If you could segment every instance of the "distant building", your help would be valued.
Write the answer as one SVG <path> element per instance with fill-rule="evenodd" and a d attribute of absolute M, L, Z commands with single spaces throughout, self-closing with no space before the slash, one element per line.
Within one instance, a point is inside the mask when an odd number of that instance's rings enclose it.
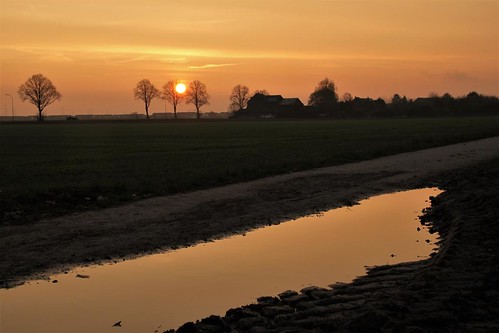
<path fill-rule="evenodd" d="M 302 108 L 304 105 L 299 98 L 283 98 L 279 103 L 279 105 L 282 109 L 282 107 L 287 108 L 285 107 L 296 108 Z"/>
<path fill-rule="evenodd" d="M 270 95 L 256 94 L 248 100 L 247 110 L 264 111 L 276 111 L 288 109 L 301 109 L 304 105 L 299 98 L 283 98 L 282 95 Z"/>
<path fill-rule="evenodd" d="M 273 95 L 255 94 L 248 102 L 247 108 L 236 112 L 234 116 L 251 117 L 256 117 L 267 118 L 280 117 L 295 116 L 304 110 L 304 105 L 299 98 L 285 98 L 281 95 Z"/>
<path fill-rule="evenodd" d="M 420 97 L 418 98 L 416 98 L 416 100 L 414 102 L 416 106 L 424 106 L 429 107 L 434 106 L 435 102 L 436 99 L 432 97 L 428 97 L 424 98 Z"/>

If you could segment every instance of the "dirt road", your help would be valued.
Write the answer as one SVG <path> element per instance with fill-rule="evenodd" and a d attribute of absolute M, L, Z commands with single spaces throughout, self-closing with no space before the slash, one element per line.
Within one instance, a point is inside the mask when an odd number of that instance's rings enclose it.
<path fill-rule="evenodd" d="M 362 198 L 375 194 L 429 185 L 435 175 L 469 166 L 499 156 L 499 137 L 390 156 L 367 161 L 294 173 L 216 188 L 171 196 L 151 198 L 125 205 L 97 211 L 85 212 L 48 220 L 42 220 L 32 224 L 4 226 L 0 230 L 0 286 L 5 288 L 21 283 L 30 278 L 43 276 L 51 272 L 64 270 L 71 266 L 106 261 L 120 260 L 168 249 L 186 246 L 265 225 L 278 223 L 295 217 L 344 205 L 350 205 Z"/>
<path fill-rule="evenodd" d="M 308 287 L 298 291 L 284 291 L 278 295 L 261 296 L 254 303 L 228 310 L 224 316 L 210 316 L 193 323 L 186 323 L 177 330 L 168 330 L 164 333 L 220 333 L 224 332 L 253 333 L 285 333 L 378 332 L 499 332 L 499 216 L 499 157 L 493 160 L 455 171 L 447 172 L 439 177 L 434 178 L 445 191 L 436 197 L 431 197 L 431 208 L 424 213 L 420 220 L 440 235 L 438 251 L 433 253 L 429 259 L 407 263 L 370 267 L 366 275 L 358 277 L 351 283 L 335 283 L 326 288 Z"/>

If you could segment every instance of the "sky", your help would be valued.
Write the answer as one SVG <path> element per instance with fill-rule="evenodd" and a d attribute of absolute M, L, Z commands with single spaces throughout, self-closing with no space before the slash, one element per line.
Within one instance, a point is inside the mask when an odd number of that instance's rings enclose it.
<path fill-rule="evenodd" d="M 390 99 L 396 93 L 412 98 L 448 92 L 454 96 L 462 96 L 473 90 L 483 94 L 499 96 L 499 1 L 411 0 L 255 0 L 245 1 L 223 0 L 84 0 L 0 0 L 0 115 L 10 115 L 12 95 L 16 115 L 35 115 L 36 107 L 18 98 L 17 90 L 31 75 L 41 73 L 50 79 L 62 95 L 62 100 L 51 105 L 45 110 L 46 115 L 69 114 L 123 114 L 135 112 L 144 113 L 143 103 L 134 99 L 133 89 L 140 80 L 149 79 L 159 90 L 168 80 L 190 81 L 199 80 L 206 84 L 211 104 L 204 107 L 200 111 L 227 111 L 231 89 L 238 84 L 247 85 L 251 90 L 266 89 L 269 93 L 299 98 L 305 103 L 319 81 L 327 77 L 336 83 L 340 97 L 347 91 L 354 96 Z M 152 101 L 150 112 L 165 112 L 165 103 L 160 99 Z M 178 111 L 194 111 L 194 106 L 181 104 Z M 172 112 L 168 104 L 166 110 Z"/>

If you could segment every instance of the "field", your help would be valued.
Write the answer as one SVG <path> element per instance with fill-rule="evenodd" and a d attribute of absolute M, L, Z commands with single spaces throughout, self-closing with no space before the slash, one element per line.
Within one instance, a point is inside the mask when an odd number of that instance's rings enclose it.
<path fill-rule="evenodd" d="M 171 194 L 248 180 L 278 174 L 369 159 L 397 153 L 499 135 L 499 117 L 483 117 L 479 118 L 361 120 L 325 121 L 267 121 L 157 122 L 6 124 L 0 125 L 0 209 L 3 213 L 2 223 L 25 223 L 46 216 L 55 216 L 82 210 L 110 206 L 144 197 Z"/>

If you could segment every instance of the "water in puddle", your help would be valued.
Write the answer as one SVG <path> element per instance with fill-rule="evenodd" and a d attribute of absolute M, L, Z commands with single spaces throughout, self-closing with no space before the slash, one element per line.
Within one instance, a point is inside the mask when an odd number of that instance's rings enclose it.
<path fill-rule="evenodd" d="M 153 255 L 113 265 L 78 268 L 68 273 L 51 277 L 59 282 L 35 281 L 16 288 L 0 291 L 0 332 L 162 332 L 169 328 L 175 328 L 187 321 L 194 321 L 212 314 L 223 315 L 227 309 L 250 303 L 260 296 L 277 294 L 287 289 L 298 290 L 309 285 L 324 286 L 339 281 L 348 282 L 357 276 L 365 273 L 365 266 L 389 264 L 426 258 L 435 246 L 435 235 L 430 235 L 425 228 L 418 232 L 419 222 L 417 217 L 428 204 L 428 197 L 441 192 L 434 188 L 409 191 L 373 197 L 354 207 L 335 209 L 318 216 L 309 216 L 278 225 L 255 230 L 247 234 L 162 254 Z M 90 278 L 76 278 L 77 274 L 88 275 Z M 121 320 L 122 327 L 111 326 Z"/>

